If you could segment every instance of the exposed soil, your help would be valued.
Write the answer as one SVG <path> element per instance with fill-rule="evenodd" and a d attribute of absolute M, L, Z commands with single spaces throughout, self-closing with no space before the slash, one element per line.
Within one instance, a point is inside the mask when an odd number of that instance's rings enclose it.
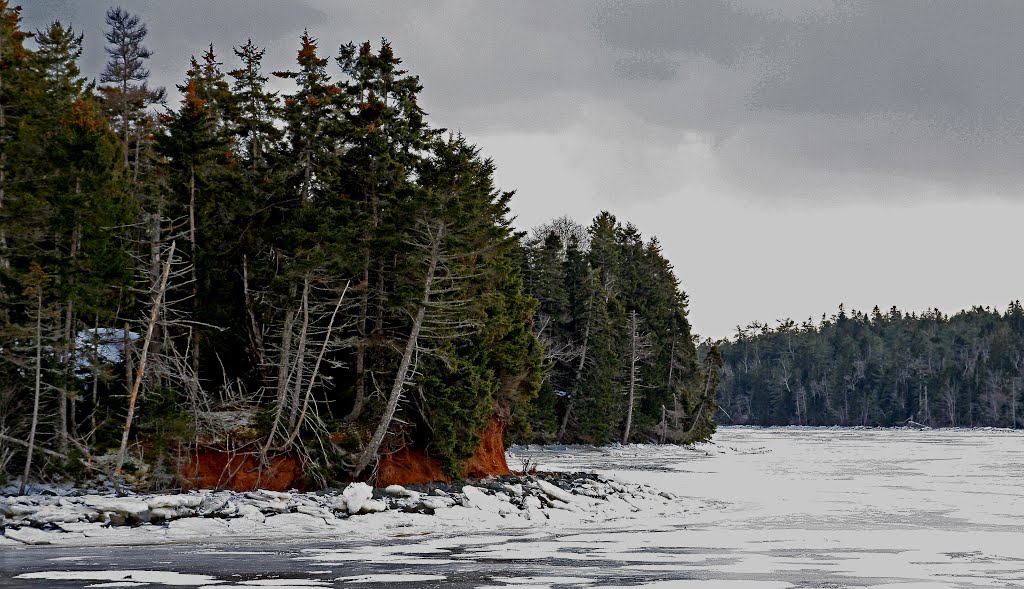
<path fill-rule="evenodd" d="M 260 489 L 282 491 L 299 487 L 303 475 L 301 460 L 295 455 L 286 455 L 271 457 L 267 467 L 260 469 L 258 459 L 255 455 L 246 453 L 235 453 L 205 448 L 199 448 L 180 455 L 177 464 L 179 477 L 183 490 L 198 489 L 224 489 L 236 491 L 246 491 Z"/>
<path fill-rule="evenodd" d="M 379 462 L 375 486 L 384 487 L 394 484 L 403 485 L 443 481 L 448 482 L 452 479 L 445 474 L 440 461 L 427 455 L 422 448 L 404 447 L 396 452 L 382 456 Z M 499 419 L 492 417 L 488 425 L 480 434 L 480 442 L 473 457 L 467 460 L 465 476 L 472 478 L 484 478 L 488 476 L 499 476 L 511 474 L 506 461 L 503 438 L 505 426 Z"/>
<path fill-rule="evenodd" d="M 261 470 L 256 456 L 244 453 L 235 453 L 208 448 L 201 448 L 184 452 L 178 457 L 177 472 L 183 489 L 225 489 L 235 491 L 249 491 L 259 489 L 278 491 L 300 488 L 303 475 L 301 459 L 293 455 L 270 457 L 270 464 Z M 381 457 L 373 484 L 377 487 L 452 481 L 444 471 L 440 461 L 427 455 L 423 448 L 404 447 L 399 450 Z M 493 416 L 480 435 L 480 442 L 474 455 L 467 461 L 464 476 L 468 478 L 481 478 L 511 474 L 506 459 L 503 438 L 505 425 Z"/>

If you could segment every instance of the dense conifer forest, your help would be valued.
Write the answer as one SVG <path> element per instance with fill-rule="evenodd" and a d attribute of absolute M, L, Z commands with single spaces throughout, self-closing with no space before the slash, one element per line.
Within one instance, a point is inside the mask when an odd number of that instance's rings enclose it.
<path fill-rule="evenodd" d="M 950 316 L 933 309 L 919 314 L 904 313 L 894 308 L 884 314 L 876 307 L 871 313 L 847 312 L 841 305 L 835 314 L 819 323 L 784 321 L 773 327 L 759 323 L 740 329 L 733 340 L 719 345 L 724 362 L 719 393 L 721 423 L 772 425 L 802 424 L 809 425 L 889 426 L 909 423 L 931 426 L 994 427 L 1020 427 L 1024 421 L 1024 308 L 1016 300 L 1003 312 L 987 307 L 976 307 Z"/>
<path fill-rule="evenodd" d="M 250 455 L 269 468 L 275 456 L 297 456 L 310 487 L 372 476 L 378 457 L 410 445 L 421 449 L 457 477 L 487 424 L 500 423 L 508 442 L 692 441 L 710 437 L 721 358 L 714 347 L 698 360 L 685 295 L 655 239 L 644 239 L 636 228 L 602 212 L 588 228 L 560 218 L 526 236 L 513 230 L 509 204 L 514 195 L 494 186 L 494 165 L 464 136 L 431 126 L 417 100 L 422 87 L 387 42 L 342 45 L 333 55 L 307 34 L 299 39 L 294 66 L 285 72 L 262 69 L 263 50 L 251 41 L 235 48 L 202 47 L 185 65 L 175 104 L 149 82 L 147 28 L 139 17 L 116 8 L 108 11 L 106 39 L 87 39 L 60 21 L 34 33 L 22 30 L 19 8 L 0 0 L 0 478 L 30 480 L 101 477 L 155 487 L 175 487 L 175 459 L 203 448 Z M 77 64 L 84 43 L 103 43 L 110 60 L 96 81 L 84 77 Z"/>

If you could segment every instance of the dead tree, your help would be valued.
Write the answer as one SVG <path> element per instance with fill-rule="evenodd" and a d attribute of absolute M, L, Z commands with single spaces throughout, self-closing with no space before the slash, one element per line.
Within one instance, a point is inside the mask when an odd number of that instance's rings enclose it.
<path fill-rule="evenodd" d="M 641 320 L 634 309 L 627 317 L 627 327 L 630 339 L 629 346 L 629 362 L 626 417 L 622 440 L 622 444 L 627 444 L 631 433 L 632 420 L 635 401 L 635 393 L 639 381 L 638 372 L 638 364 L 650 356 L 652 349 L 652 345 L 648 335 L 640 331 Z"/>
<path fill-rule="evenodd" d="M 293 448 L 304 425 L 317 425 L 310 422 L 310 410 L 315 407 L 314 396 L 318 384 L 323 384 L 322 367 L 331 354 L 347 344 L 335 337 L 342 327 L 337 320 L 343 314 L 350 281 L 345 282 L 338 293 L 332 286 L 333 280 L 318 286 L 319 279 L 310 271 L 302 277 L 302 294 L 298 302 L 298 309 L 284 309 L 280 332 L 274 339 L 257 334 L 253 341 L 264 342 L 275 339 L 279 361 L 272 386 L 275 393 L 274 419 L 260 452 L 264 462 L 268 452 L 285 452 Z M 264 357 L 272 356 L 272 352 L 262 348 L 257 355 Z"/>
<path fill-rule="evenodd" d="M 126 453 L 129 435 L 139 391 L 145 372 L 149 349 L 157 322 L 171 269 L 176 243 L 172 241 L 164 266 L 162 274 L 151 303 L 149 319 L 147 326 L 147 332 L 143 342 L 143 347 L 140 354 L 138 367 L 135 373 L 135 379 L 129 397 L 129 405 L 114 473 L 115 477 L 120 477 Z"/>
<path fill-rule="evenodd" d="M 24 470 L 19 489 L 19 494 L 24 495 L 31 470 L 40 403 L 42 379 L 42 359 L 43 353 L 42 334 L 43 312 L 43 288 L 46 278 L 41 269 L 36 266 L 31 270 L 34 277 L 32 287 L 35 291 L 36 299 L 35 344 L 34 393 L 33 409 L 29 437 L 27 444 L 26 461 Z"/>

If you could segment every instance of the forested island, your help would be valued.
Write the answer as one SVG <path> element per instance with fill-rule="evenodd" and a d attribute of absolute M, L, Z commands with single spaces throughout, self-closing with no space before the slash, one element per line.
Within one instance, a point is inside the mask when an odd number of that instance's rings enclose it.
<path fill-rule="evenodd" d="M 822 317 L 821 323 L 782 321 L 774 327 L 758 323 L 740 329 L 733 340 L 719 344 L 724 363 L 719 394 L 721 423 L 768 425 L 814 425 L 881 426 L 905 425 L 1018 428 L 1024 420 L 1021 397 L 1024 387 L 1024 307 L 1016 300 L 1004 312 L 988 307 L 975 307 L 949 316 L 933 308 L 920 314 L 902 312 L 894 307 L 884 314 L 876 307 L 869 313 L 845 310 L 842 304 L 832 317 Z"/>
<path fill-rule="evenodd" d="M 19 7 L 0 2 L 0 479 L 103 481 L 149 488 L 326 486 L 406 470 L 426 479 L 505 473 L 504 444 L 512 442 L 691 442 L 710 438 L 721 357 L 713 345 L 699 358 L 688 319 L 688 300 L 656 240 L 602 212 L 588 228 L 560 218 L 527 234 L 514 230 L 509 205 L 514 194 L 494 186 L 495 165 L 463 135 L 431 126 L 417 100 L 422 87 L 386 42 L 343 45 L 331 56 L 308 33 L 300 38 L 293 69 L 270 73 L 260 67 L 265 52 L 251 41 L 227 51 L 206 47 L 185 63 L 178 104 L 166 104 L 166 91 L 149 85 L 147 31 L 139 17 L 117 8 L 108 11 L 105 47 L 110 60 L 96 82 L 78 70 L 84 37 L 59 21 L 33 33 L 22 29 Z"/>

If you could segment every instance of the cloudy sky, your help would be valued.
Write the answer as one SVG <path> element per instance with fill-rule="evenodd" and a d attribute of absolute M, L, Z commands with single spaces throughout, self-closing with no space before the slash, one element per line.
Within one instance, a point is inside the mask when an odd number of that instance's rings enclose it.
<path fill-rule="evenodd" d="M 182 78 L 189 58 L 212 41 L 229 64 L 230 48 L 250 38 L 267 49 L 267 70 L 288 67 L 305 26 L 329 55 L 345 42 L 387 37 L 410 71 L 420 76 L 425 87 L 422 102 L 435 126 L 461 130 L 496 160 L 501 187 L 518 190 L 513 209 L 523 230 L 563 213 L 585 224 L 602 208 L 658 237 L 691 299 L 691 320 L 701 336 L 724 337 L 751 321 L 817 318 L 837 307 L 959 310 L 976 304 L 1004 307 L 1012 299 L 1024 298 L 1023 239 L 1024 199 L 1024 2 L 834 2 L 823 0 L 592 2 L 487 2 L 459 1 L 346 3 L 328 0 L 257 2 L 246 0 L 125 0 L 120 4 L 149 23 L 153 80 L 170 87 Z M 96 76 L 102 67 L 103 2 L 33 0 L 25 5 L 26 25 L 37 29 L 56 17 L 86 34 L 85 72 Z"/>

